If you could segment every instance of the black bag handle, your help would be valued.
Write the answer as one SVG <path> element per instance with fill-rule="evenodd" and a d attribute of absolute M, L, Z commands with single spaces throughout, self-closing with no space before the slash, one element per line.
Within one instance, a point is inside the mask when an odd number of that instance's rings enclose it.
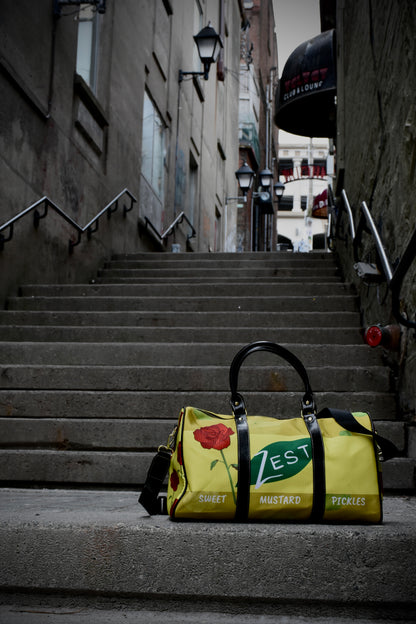
<path fill-rule="evenodd" d="M 257 341 L 244 346 L 235 356 L 230 367 L 229 379 L 231 392 L 231 397 L 230 402 L 235 417 L 246 413 L 245 402 L 243 396 L 237 392 L 238 384 L 238 376 L 240 368 L 245 359 L 251 354 L 258 351 L 265 351 L 273 353 L 281 357 L 291 364 L 303 381 L 305 392 L 302 402 L 302 416 L 316 412 L 316 407 L 307 372 L 301 361 L 291 352 L 279 344 L 267 341 Z"/>

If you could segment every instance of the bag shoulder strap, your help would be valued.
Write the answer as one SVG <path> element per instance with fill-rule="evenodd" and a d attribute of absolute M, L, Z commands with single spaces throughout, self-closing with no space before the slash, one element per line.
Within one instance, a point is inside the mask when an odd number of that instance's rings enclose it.
<path fill-rule="evenodd" d="M 317 418 L 332 418 L 343 428 L 354 433 L 373 436 L 382 453 L 382 460 L 384 461 L 394 457 L 403 456 L 402 452 L 398 450 L 396 446 L 389 440 L 380 435 L 376 431 L 371 431 L 361 425 L 354 417 L 350 411 L 331 408 L 324 408 L 318 413 Z"/>
<path fill-rule="evenodd" d="M 168 473 L 172 454 L 169 448 L 163 447 L 159 447 L 157 454 L 154 457 L 148 470 L 147 477 L 138 501 L 150 515 L 163 514 L 167 514 L 167 503 L 166 496 L 159 496 L 163 483 Z"/>

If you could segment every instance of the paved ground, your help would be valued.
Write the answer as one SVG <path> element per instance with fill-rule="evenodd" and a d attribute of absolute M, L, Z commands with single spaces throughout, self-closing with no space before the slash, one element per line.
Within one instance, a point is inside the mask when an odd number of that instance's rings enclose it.
<path fill-rule="evenodd" d="M 79 525 L 88 522 L 95 524 L 107 524 L 111 526 L 122 523 L 136 524 L 149 524 L 149 520 L 154 524 L 174 524 L 167 517 L 159 516 L 154 516 L 151 520 L 145 511 L 138 503 L 138 491 L 103 491 L 91 490 L 27 489 L 5 488 L 0 490 L 0 523 L 17 523 L 22 525 L 27 522 L 60 523 Z M 383 525 L 387 531 L 396 527 L 410 532 L 414 530 L 416 539 L 416 496 L 385 496 L 383 505 L 384 513 Z M 315 525 L 316 529 L 322 528 L 329 525 Z M 368 526 L 367 530 L 374 530 L 374 526 Z"/>
<path fill-rule="evenodd" d="M 120 594 L 112 598 L 75 595 L 37 594 L 35 589 L 33 594 L 14 594 L 0 593 L 0 624 L 39 624 L 52 622 L 58 624 L 131 624 L 252 624 L 345 624 L 350 621 L 359 624 L 385 624 L 389 622 L 403 623 L 416 622 L 416 593 L 411 607 L 390 605 L 390 610 L 366 607 L 362 601 L 358 605 L 308 604 L 296 603 L 286 604 L 251 601 L 250 596 L 245 604 L 208 601 L 204 603 L 196 598 L 182 603 L 171 604 L 165 597 L 161 602 L 125 597 Z M 86 528 L 118 527 L 123 534 L 123 530 L 145 532 L 149 524 L 161 539 L 166 532 L 169 544 L 193 526 L 172 522 L 166 517 L 149 518 L 137 503 L 137 492 L 117 492 L 54 490 L 2 489 L 0 493 L 0 528 L 5 528 L 4 535 L 12 535 L 7 527 L 18 527 L 22 531 L 27 527 L 38 527 L 58 526 L 85 533 Z M 346 529 L 351 539 L 374 540 L 374 552 L 380 552 L 382 536 L 396 536 L 396 549 L 404 539 L 409 551 L 408 563 L 416 560 L 416 497 L 396 496 L 386 498 L 384 504 L 384 524 L 380 526 L 358 526 Z M 299 542 L 304 534 L 331 540 L 339 533 L 340 527 L 287 525 L 258 525 L 250 524 L 240 531 L 252 538 L 256 535 L 267 541 L 273 533 Z M 368 587 L 373 587 L 378 574 L 372 562 L 362 573 L 376 577 L 368 579 Z M 192 523 L 195 530 L 208 534 L 219 529 L 219 524 L 203 526 Z M 393 552 L 381 554 L 386 560 L 386 577 L 391 577 L 387 570 Z M 356 560 L 351 557 L 349 574 L 358 575 L 354 568 Z M 335 577 L 336 561 L 326 562 Z M 7 544 L 0 542 L 0 568 L 2 559 L 1 550 L 7 551 Z M 396 577 L 405 574 L 405 570 L 394 569 Z M 164 567 L 171 567 L 168 552 Z M 235 532 L 229 524 L 224 533 Z M 408 574 L 414 579 L 413 572 L 409 569 Z M 250 573 L 250 567 L 241 573 Z M 3 567 L 3 586 L 5 575 Z"/>
<path fill-rule="evenodd" d="M 313 618 L 309 616 L 279 616 L 257 615 L 227 615 L 216 612 L 164 613 L 151 611 L 125 610 L 115 609 L 109 610 L 93 609 L 51 609 L 37 610 L 28 608 L 24 611 L 21 607 L 5 606 L 0 608 L 0 624 L 42 624 L 43 622 L 61 624 L 216 624 L 352 624 L 385 624 L 393 621 L 389 619 L 358 619 L 354 616 Z M 397 624 L 408 624 L 415 620 L 393 620 Z"/>

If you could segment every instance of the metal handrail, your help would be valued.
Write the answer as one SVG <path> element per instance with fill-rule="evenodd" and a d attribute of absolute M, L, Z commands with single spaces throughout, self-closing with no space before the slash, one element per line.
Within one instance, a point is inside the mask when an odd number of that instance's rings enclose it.
<path fill-rule="evenodd" d="M 352 241 L 354 241 L 356 235 L 355 230 L 353 216 L 350 204 L 346 193 L 344 189 L 343 189 L 341 193 L 342 198 L 344 202 L 344 205 L 346 209 L 349 219 L 350 230 Z"/>
<path fill-rule="evenodd" d="M 350 204 L 345 189 L 341 193 L 342 203 L 336 205 L 331 185 L 328 185 L 328 214 L 327 237 L 329 247 L 331 248 L 333 239 L 337 238 L 346 242 L 346 237 L 341 236 L 340 231 L 340 220 L 341 212 L 344 211 L 347 213 L 349 226 L 349 231 L 353 245 L 356 237 L 356 233 L 355 229 L 353 216 Z M 339 207 L 339 212 L 336 208 Z"/>
<path fill-rule="evenodd" d="M 148 225 L 161 241 L 163 241 L 168 238 L 168 236 L 172 234 L 176 226 L 180 224 L 185 220 L 191 228 L 191 234 L 187 234 L 187 241 L 192 238 L 196 237 L 196 231 L 193 226 L 186 214 L 182 211 L 174 220 L 170 226 L 161 234 L 157 230 L 150 220 L 145 216 L 144 218 L 147 229 Z"/>
<path fill-rule="evenodd" d="M 375 241 L 377 250 L 382 266 L 383 271 L 386 278 L 387 284 L 389 285 L 393 277 L 393 273 L 382 243 L 382 242 L 375 224 L 367 205 L 366 202 L 363 201 L 361 205 L 361 209 L 365 217 L 367 224 L 370 229 Z"/>
<path fill-rule="evenodd" d="M 357 231 L 355 230 L 352 212 L 345 190 L 343 188 L 341 195 L 347 212 L 349 217 L 351 237 L 355 248 L 357 243 L 358 233 L 361 232 L 361 220 L 363 215 L 369 229 L 369 233 L 373 236 L 380 261 L 385 280 L 392 294 L 392 312 L 398 322 L 407 327 L 416 329 L 416 321 L 410 321 L 401 314 L 400 307 L 400 291 L 403 280 L 410 266 L 416 257 L 416 229 L 411 237 L 401 258 L 394 272 L 388 259 L 378 231 L 366 202 L 363 201 L 361 205 L 361 216 Z"/>
<path fill-rule="evenodd" d="M 14 224 L 21 219 L 33 211 L 34 227 L 37 228 L 41 219 L 47 216 L 49 207 L 53 210 L 76 230 L 78 235 L 76 241 L 69 240 L 69 252 L 72 253 L 74 247 L 80 243 L 82 235 L 86 232 L 89 240 L 92 234 L 98 230 L 99 220 L 106 212 L 109 219 L 112 213 L 116 211 L 118 207 L 118 201 L 123 195 L 127 195 L 130 199 L 130 206 L 123 205 L 123 216 L 133 208 L 133 204 L 138 201 L 126 187 L 113 199 L 89 222 L 83 227 L 76 222 L 49 198 L 46 195 L 34 203 L 4 224 L 0 226 L 0 251 L 4 249 L 4 244 L 12 239 L 14 231 Z M 41 215 L 37 208 L 44 204 L 44 210 Z M 4 236 L 2 232 L 9 228 L 8 236 Z"/>

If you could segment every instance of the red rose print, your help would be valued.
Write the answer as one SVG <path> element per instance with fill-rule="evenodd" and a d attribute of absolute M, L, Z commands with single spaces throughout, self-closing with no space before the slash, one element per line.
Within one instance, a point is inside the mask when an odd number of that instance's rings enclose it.
<path fill-rule="evenodd" d="M 177 447 L 177 460 L 179 464 L 179 465 L 183 465 L 182 446 L 181 440 L 180 442 L 179 440 Z"/>
<path fill-rule="evenodd" d="M 231 428 L 221 423 L 218 424 L 204 427 L 194 430 L 193 433 L 195 440 L 199 442 L 204 449 L 214 449 L 220 451 L 222 460 L 217 459 L 211 462 L 210 470 L 213 470 L 219 463 L 223 463 L 227 471 L 234 503 L 236 504 L 236 495 L 230 468 L 224 456 L 223 449 L 229 447 L 231 442 L 229 437 L 235 433 Z M 236 464 L 231 464 L 232 467 L 237 468 Z"/>
<path fill-rule="evenodd" d="M 196 441 L 200 442 L 203 448 L 208 449 L 222 450 L 230 446 L 230 436 L 235 432 L 230 428 L 225 426 L 223 423 L 200 428 L 194 431 L 193 434 Z"/>
<path fill-rule="evenodd" d="M 173 470 L 170 477 L 170 485 L 174 492 L 175 491 L 176 491 L 179 484 L 179 476 L 176 470 Z"/>

